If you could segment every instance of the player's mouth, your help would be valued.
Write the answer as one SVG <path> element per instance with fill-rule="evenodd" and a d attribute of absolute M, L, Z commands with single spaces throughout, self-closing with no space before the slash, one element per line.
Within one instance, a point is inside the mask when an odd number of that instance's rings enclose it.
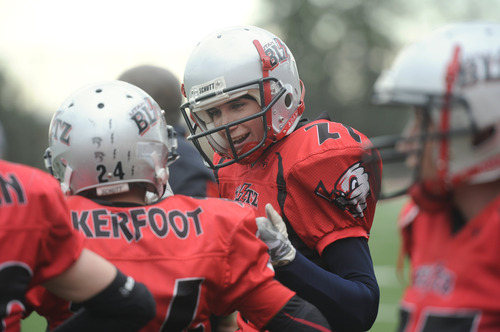
<path fill-rule="evenodd" d="M 250 133 L 247 133 L 247 134 L 239 136 L 232 138 L 232 141 L 235 148 L 237 149 L 241 148 L 241 146 L 247 139 L 250 135 Z"/>

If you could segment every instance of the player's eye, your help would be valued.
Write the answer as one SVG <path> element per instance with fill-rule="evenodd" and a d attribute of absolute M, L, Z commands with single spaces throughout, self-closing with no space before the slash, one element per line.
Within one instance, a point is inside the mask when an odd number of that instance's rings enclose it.
<path fill-rule="evenodd" d="M 215 118 L 219 117 L 221 113 L 221 111 L 220 110 L 216 108 L 211 108 L 213 109 L 210 109 L 206 111 L 208 115 L 209 115 L 212 120 Z"/>
<path fill-rule="evenodd" d="M 239 109 L 245 105 L 243 102 L 235 102 L 237 103 L 232 103 L 231 105 L 231 109 L 235 110 Z"/>

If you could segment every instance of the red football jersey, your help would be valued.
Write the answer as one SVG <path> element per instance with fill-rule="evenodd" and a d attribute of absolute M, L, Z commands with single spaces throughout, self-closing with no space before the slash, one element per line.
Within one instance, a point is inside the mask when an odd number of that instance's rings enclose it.
<path fill-rule="evenodd" d="M 411 283 L 405 291 L 401 304 L 401 331 L 417 331 L 421 332 L 432 331 L 477 331 L 483 332 L 500 330 L 500 196 L 455 234 L 452 233 L 451 208 L 444 206 L 439 209 L 424 209 L 411 201 L 403 208 L 399 221 L 400 229 L 403 237 L 403 248 L 409 256 L 411 271 Z"/>
<path fill-rule="evenodd" d="M 215 198 L 197 199 L 177 194 L 152 205 L 129 207 L 104 206 L 79 196 L 73 196 L 68 199 L 74 227 L 87 237 L 86 246 L 111 261 L 124 273 L 147 285 L 154 296 L 157 304 L 157 316 L 142 331 L 178 331 L 189 329 L 200 331 L 210 331 L 208 323 L 211 314 L 226 315 L 238 310 L 260 327 L 269 321 L 295 293 L 286 288 L 273 279 L 275 273 L 270 266 L 266 245 L 255 236 L 257 230 L 254 211 L 242 204 Z M 31 294 L 34 303 L 43 303 L 47 305 L 41 312 L 54 326 L 65 316 L 57 316 L 56 306 L 47 302 L 47 298 L 40 300 L 40 294 Z"/>
<path fill-rule="evenodd" d="M 339 123 L 323 120 L 317 120 L 296 129 L 292 134 L 269 147 L 254 164 L 234 164 L 218 169 L 216 173 L 219 184 L 219 192 L 222 197 L 242 202 L 254 207 L 259 215 L 265 215 L 265 205 L 270 202 L 289 225 L 289 237 L 292 243 L 300 252 L 313 261 L 321 265 L 317 257 L 328 245 L 337 240 L 349 237 L 369 237 L 380 187 L 382 165 L 377 152 L 367 149 L 371 144 L 366 136 L 352 128 Z M 238 325 L 244 331 L 257 331 L 250 325 L 246 324 L 242 317 L 238 314 Z M 219 163 L 220 157 L 215 153 L 214 164 Z M 370 154 L 377 153 L 376 157 Z"/>
<path fill-rule="evenodd" d="M 83 249 L 83 238 L 69 226 L 69 212 L 67 208 L 58 182 L 50 175 L 37 169 L 0 160 L 0 316 L 1 322 L 0 331 L 20 331 L 20 320 L 23 316 L 25 305 L 24 296 L 28 289 L 62 273 L 76 261 Z"/>
<path fill-rule="evenodd" d="M 380 158 L 374 158 L 366 148 L 371 144 L 366 136 L 347 126 L 326 120 L 318 120 L 300 127 L 287 137 L 271 146 L 254 164 L 234 164 L 221 168 L 216 172 L 219 182 L 219 192 L 222 197 L 246 203 L 254 207 L 260 215 L 265 215 L 265 204 L 270 203 L 288 221 L 305 245 L 321 254 L 325 247 L 337 240 L 349 237 L 368 237 L 372 224 L 378 194 L 380 190 L 381 166 Z M 213 158 L 216 165 L 220 159 L 216 153 Z"/>

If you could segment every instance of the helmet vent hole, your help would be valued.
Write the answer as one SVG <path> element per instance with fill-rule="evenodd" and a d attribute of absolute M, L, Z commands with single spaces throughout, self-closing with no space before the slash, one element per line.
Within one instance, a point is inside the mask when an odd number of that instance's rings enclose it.
<path fill-rule="evenodd" d="M 492 125 L 476 133 L 475 134 L 472 139 L 472 145 L 476 147 L 480 145 L 486 141 L 495 134 L 495 129 Z"/>
<path fill-rule="evenodd" d="M 289 108 L 291 107 L 293 99 L 292 100 L 292 95 L 293 94 L 289 93 L 285 96 L 285 101 L 284 99 L 285 105 L 288 109 Z"/>
<path fill-rule="evenodd" d="M 133 98 L 133 96 L 132 96 L 128 94 L 127 93 L 126 98 Z"/>
<path fill-rule="evenodd" d="M 100 103 L 96 106 L 100 109 L 104 108 L 104 103 Z"/>
<path fill-rule="evenodd" d="M 67 107 L 73 107 L 74 105 L 74 103 L 72 103 Z"/>
<path fill-rule="evenodd" d="M 102 91 L 102 89 L 96 89 L 95 93 L 96 92 L 97 93 L 101 93 Z"/>

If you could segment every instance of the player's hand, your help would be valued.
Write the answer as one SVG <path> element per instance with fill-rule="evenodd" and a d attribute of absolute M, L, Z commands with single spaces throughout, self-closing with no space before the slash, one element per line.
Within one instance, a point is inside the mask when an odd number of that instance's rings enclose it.
<path fill-rule="evenodd" d="M 267 203 L 265 207 L 267 217 L 259 217 L 255 219 L 259 230 L 258 235 L 261 240 L 265 242 L 268 247 L 271 258 L 271 262 L 273 266 L 279 266 L 287 264 L 294 260 L 296 254 L 296 250 L 288 239 L 288 235 L 285 223 L 277 211 L 275 211 L 271 204 Z"/>

